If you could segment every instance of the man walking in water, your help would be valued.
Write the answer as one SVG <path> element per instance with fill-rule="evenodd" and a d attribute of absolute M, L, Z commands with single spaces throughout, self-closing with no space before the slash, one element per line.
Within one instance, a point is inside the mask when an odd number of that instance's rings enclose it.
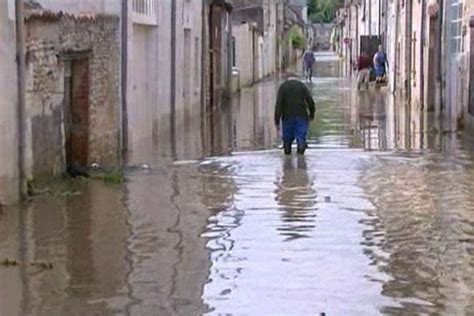
<path fill-rule="evenodd" d="M 282 122 L 282 135 L 284 147 L 284 151 L 286 155 L 290 155 L 292 150 L 292 143 L 296 138 L 297 144 L 297 150 L 298 154 L 303 155 L 307 147 L 306 140 L 309 125 L 309 121 L 313 120 L 315 115 L 315 104 L 310 91 L 304 83 L 300 81 L 295 75 L 289 75 L 286 81 L 279 88 L 275 111 L 275 125 L 280 131 L 280 122 Z"/>
<path fill-rule="evenodd" d="M 308 49 L 304 54 L 303 59 L 303 69 L 305 77 L 311 82 L 312 82 L 313 70 L 314 65 L 316 60 L 315 61 L 314 53 L 312 50 Z"/>

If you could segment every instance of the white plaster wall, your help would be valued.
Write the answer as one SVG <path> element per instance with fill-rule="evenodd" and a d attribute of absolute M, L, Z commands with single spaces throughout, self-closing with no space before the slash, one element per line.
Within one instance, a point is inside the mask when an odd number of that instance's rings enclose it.
<path fill-rule="evenodd" d="M 153 52 L 156 52 L 156 42 L 152 40 L 157 28 L 144 25 L 131 24 L 131 35 L 133 40 L 129 48 L 129 57 L 128 98 L 127 106 L 128 108 L 128 115 L 129 147 L 133 152 L 137 147 L 146 146 L 150 146 L 150 144 L 142 144 L 146 140 L 151 140 L 153 128 L 153 119 L 157 117 L 156 109 L 155 105 L 158 99 L 157 90 L 153 85 L 157 67 L 156 58 L 153 58 Z"/>
<path fill-rule="evenodd" d="M 202 9 L 203 1 L 197 0 L 185 1 L 181 0 L 176 2 L 176 63 L 175 67 L 176 75 L 176 101 L 175 105 L 176 111 L 176 149 L 178 157 L 187 157 L 197 150 L 201 145 L 200 132 L 201 106 L 201 93 L 202 29 Z M 185 34 L 189 34 L 187 40 Z"/>
<path fill-rule="evenodd" d="M 371 21 L 372 24 L 371 29 L 372 35 L 380 35 L 380 27 L 379 29 L 380 21 L 380 0 L 372 0 L 371 10 L 372 8 Z"/>
<path fill-rule="evenodd" d="M 191 97 L 191 103 L 194 107 L 199 104 L 200 100 L 201 79 L 200 72 L 201 57 L 202 15 L 202 1 L 198 0 L 192 0 L 186 4 L 186 1 L 177 1 L 176 38 L 176 48 L 177 54 L 176 58 L 177 84 L 177 109 L 183 110 L 184 102 L 184 94 L 185 90 L 184 86 L 188 78 L 183 77 L 185 73 L 191 74 L 190 83 L 192 92 Z M 185 32 L 189 32 L 190 36 L 190 47 L 185 47 Z M 196 40 L 198 43 L 196 46 Z"/>
<path fill-rule="evenodd" d="M 146 162 L 153 146 L 157 144 L 162 148 L 170 147 L 171 120 L 172 106 L 175 110 L 176 144 L 173 144 L 178 156 L 193 152 L 202 144 L 199 137 L 187 138 L 191 130 L 195 129 L 195 134 L 199 134 L 201 108 L 202 34 L 202 1 L 198 0 L 185 1 L 179 0 L 176 4 L 176 37 L 172 39 L 172 1 L 158 1 L 157 26 L 147 26 L 134 24 L 130 19 L 128 34 L 128 71 L 129 75 L 128 92 L 129 135 L 130 139 L 129 147 L 132 151 L 131 163 Z M 174 66 L 172 62 L 172 43 L 174 39 L 176 46 L 176 57 Z M 176 71 L 176 84 L 173 91 L 172 83 L 172 71 Z M 143 87 L 139 93 L 134 92 L 138 83 Z M 188 43 L 185 44 L 185 33 L 189 34 Z M 173 92 L 176 96 L 174 104 L 171 104 Z"/>
<path fill-rule="evenodd" d="M 264 14 L 264 34 L 254 33 L 258 36 L 257 40 L 257 49 L 256 56 L 253 55 L 253 40 L 251 27 L 247 24 L 238 24 L 234 25 L 232 31 L 236 41 L 236 61 L 240 74 L 240 85 L 244 86 L 252 84 L 254 80 L 259 80 L 275 73 L 278 63 L 277 59 L 278 41 L 279 34 L 277 32 L 278 17 L 280 13 L 278 11 L 281 6 L 280 2 L 267 0 L 263 2 Z M 254 79 L 254 56 L 255 58 L 255 77 Z"/>
<path fill-rule="evenodd" d="M 15 53 L 15 29 L 14 22 L 8 19 L 8 14 L 7 1 L 0 1 L 0 86 L 2 90 L 0 101 L 0 199 L 0 203 L 8 203 L 15 200 L 18 196 L 18 170 L 17 165 L 18 153 L 17 112 L 17 89 Z"/>
<path fill-rule="evenodd" d="M 236 66 L 239 70 L 240 80 L 240 86 L 247 86 L 253 84 L 253 60 L 252 47 L 253 43 L 252 32 L 251 26 L 249 24 L 245 23 L 246 24 L 236 25 L 233 26 L 233 35 L 235 39 L 235 43 L 236 47 L 235 51 L 236 53 Z"/>
<path fill-rule="evenodd" d="M 171 109 L 170 105 L 171 97 L 170 93 L 171 69 L 171 2 L 167 1 L 158 1 L 157 25 L 145 25 L 133 23 L 132 16 L 132 6 L 128 6 L 127 51 L 127 99 L 129 150 L 129 163 L 139 163 L 148 162 L 153 150 L 154 136 L 162 135 L 161 140 L 169 141 L 170 115 Z"/>
<path fill-rule="evenodd" d="M 397 24 L 397 4 L 394 2 L 390 2 L 387 9 L 388 10 L 387 15 L 388 22 L 387 29 L 387 37 L 386 41 L 388 64 L 389 62 L 388 76 L 390 81 L 389 83 L 391 92 L 394 93 L 396 88 L 395 82 L 396 68 L 396 52 L 397 40 L 396 36 Z"/>
<path fill-rule="evenodd" d="M 269 13 L 269 24 L 265 35 L 264 33 L 263 64 L 264 62 L 263 71 L 263 77 L 268 76 L 274 73 L 276 69 L 276 52 L 277 48 L 276 44 L 277 40 L 277 31 L 276 27 L 277 23 L 277 5 L 274 1 L 270 1 L 268 5 L 267 15 Z"/>

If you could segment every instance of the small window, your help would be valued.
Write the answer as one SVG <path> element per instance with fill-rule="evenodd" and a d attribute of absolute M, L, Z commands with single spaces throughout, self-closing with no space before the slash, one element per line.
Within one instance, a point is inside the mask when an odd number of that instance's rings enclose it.
<path fill-rule="evenodd" d="M 451 37 L 450 43 L 451 51 L 453 53 L 460 53 L 462 46 L 462 33 L 463 11 L 463 5 L 461 1 L 457 0 L 451 0 L 450 11 L 451 23 L 450 27 L 451 29 L 450 33 Z"/>

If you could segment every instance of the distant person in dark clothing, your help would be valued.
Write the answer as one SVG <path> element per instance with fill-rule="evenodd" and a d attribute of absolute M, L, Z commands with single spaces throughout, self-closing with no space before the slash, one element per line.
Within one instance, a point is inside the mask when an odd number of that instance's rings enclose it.
<path fill-rule="evenodd" d="M 313 68 L 316 60 L 315 59 L 314 53 L 313 51 L 308 49 L 304 54 L 303 57 L 303 70 L 306 78 L 309 79 L 310 83 L 312 80 L 313 72 Z"/>
<path fill-rule="evenodd" d="M 282 122 L 282 136 L 285 154 L 290 155 L 292 150 L 292 143 L 296 138 L 297 144 L 297 153 L 303 155 L 305 152 L 306 146 L 306 139 L 309 126 L 309 121 L 313 120 L 315 115 L 315 104 L 310 91 L 305 84 L 293 75 L 290 75 L 286 81 L 279 88 L 275 111 L 275 124 L 278 130 L 280 130 L 280 122 Z"/>
<path fill-rule="evenodd" d="M 366 52 L 362 52 L 360 56 L 359 57 L 357 65 L 358 75 L 357 88 L 359 91 L 363 83 L 365 85 L 367 90 L 369 88 L 370 70 L 372 66 L 372 62 L 369 56 Z"/>

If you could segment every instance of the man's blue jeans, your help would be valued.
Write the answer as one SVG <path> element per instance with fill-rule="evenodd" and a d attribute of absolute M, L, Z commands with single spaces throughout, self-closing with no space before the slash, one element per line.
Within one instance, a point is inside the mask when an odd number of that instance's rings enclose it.
<path fill-rule="evenodd" d="M 292 144 L 295 138 L 299 147 L 306 146 L 306 139 L 308 131 L 309 123 L 308 118 L 304 117 L 287 117 L 282 120 L 282 136 L 284 144 Z"/>

